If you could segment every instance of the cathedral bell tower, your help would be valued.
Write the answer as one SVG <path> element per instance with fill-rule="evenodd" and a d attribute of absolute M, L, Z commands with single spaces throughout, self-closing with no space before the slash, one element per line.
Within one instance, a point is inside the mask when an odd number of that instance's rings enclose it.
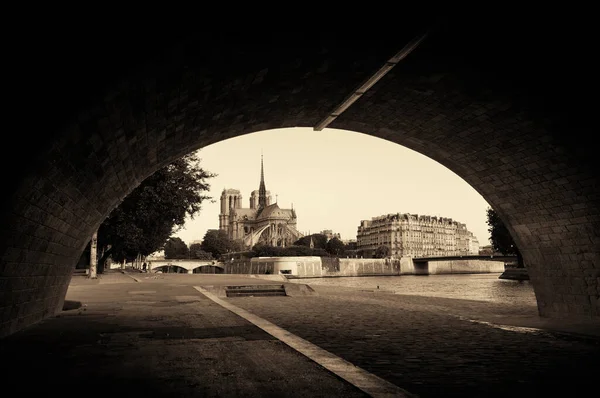
<path fill-rule="evenodd" d="M 219 228 L 220 229 L 225 231 L 229 230 L 230 219 L 230 214 L 234 212 L 236 208 L 237 209 L 241 208 L 242 204 L 242 196 L 239 190 L 233 189 L 226 189 L 224 188 L 221 195 L 220 200 Z"/>

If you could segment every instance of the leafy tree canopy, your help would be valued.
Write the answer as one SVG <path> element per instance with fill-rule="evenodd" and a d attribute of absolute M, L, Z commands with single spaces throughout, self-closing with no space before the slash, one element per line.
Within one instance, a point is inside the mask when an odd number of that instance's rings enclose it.
<path fill-rule="evenodd" d="M 202 247 L 200 243 L 193 243 L 195 244 L 191 244 L 189 249 L 190 251 L 190 258 L 195 259 L 205 260 L 209 260 L 213 259 L 213 258 L 212 254 L 203 250 L 202 251 Z"/>
<path fill-rule="evenodd" d="M 326 249 L 328 239 L 326 235 L 322 234 L 312 234 L 301 238 L 294 242 L 294 245 L 301 246 L 305 246 L 310 247 L 311 237 L 313 242 L 314 248 Z"/>
<path fill-rule="evenodd" d="M 189 250 L 186 244 L 183 240 L 178 237 L 170 237 L 164 245 L 164 249 L 165 259 L 185 259 L 189 258 Z"/>
<path fill-rule="evenodd" d="M 335 256 L 339 256 L 343 255 L 346 249 L 346 245 L 339 239 L 336 237 L 334 237 L 327 242 L 326 247 L 326 251 L 331 255 Z"/>
<path fill-rule="evenodd" d="M 490 232 L 490 240 L 494 250 L 505 255 L 516 255 L 518 260 L 518 267 L 524 267 L 522 256 L 517 246 L 505 225 L 496 212 L 491 207 L 486 210 L 487 216 L 488 231 Z"/>
<path fill-rule="evenodd" d="M 389 257 L 391 253 L 391 249 L 386 245 L 380 245 L 375 251 L 375 255 L 374 253 L 375 258 L 384 258 Z"/>
<path fill-rule="evenodd" d="M 207 231 L 205 235 L 201 244 L 201 249 L 206 252 L 211 253 L 214 258 L 216 259 L 220 258 L 223 254 L 240 250 L 242 249 L 239 244 L 229 238 L 227 232 L 223 230 L 218 230 L 212 229 Z"/>
<path fill-rule="evenodd" d="M 110 255 L 115 262 L 134 259 L 139 254 L 145 256 L 163 249 L 168 238 L 183 226 L 187 216 L 193 218 L 201 209 L 202 201 L 213 199 L 205 194 L 211 188 L 207 181 L 217 175 L 202 169 L 199 165 L 199 159 L 196 154 L 192 153 L 169 164 L 156 172 L 145 180 L 127 196 L 121 204 L 111 212 L 107 219 L 102 223 L 98 231 L 98 247 L 105 249 L 103 257 L 99 262 L 99 268 Z"/>
<path fill-rule="evenodd" d="M 261 244 L 257 244 L 252 249 L 252 257 L 284 257 L 307 256 L 326 256 L 327 252 L 323 249 L 315 248 L 311 248 L 306 246 L 296 245 L 285 247 L 277 247 Z"/>

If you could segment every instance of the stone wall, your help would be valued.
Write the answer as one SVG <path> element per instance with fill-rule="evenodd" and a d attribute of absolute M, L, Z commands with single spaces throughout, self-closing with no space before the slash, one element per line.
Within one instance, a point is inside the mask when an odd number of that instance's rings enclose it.
<path fill-rule="evenodd" d="M 322 271 L 323 265 L 320 257 L 307 256 L 305 257 L 261 257 L 249 259 L 239 259 L 223 264 L 226 273 L 231 274 L 281 274 L 297 275 L 300 273 L 318 273 Z"/>
<path fill-rule="evenodd" d="M 451 261 L 432 261 L 428 262 L 428 270 L 429 274 L 465 274 L 488 273 L 502 273 L 505 269 L 503 261 L 475 260 L 453 260 Z"/>
<path fill-rule="evenodd" d="M 335 268 L 327 266 L 328 258 L 324 258 L 316 261 L 302 263 L 298 263 L 296 277 L 322 277 L 345 276 L 361 276 L 384 275 L 400 275 L 400 260 L 366 259 L 337 259 L 338 266 Z"/>
<path fill-rule="evenodd" d="M 7 112 L 13 124 L 25 126 L 10 137 L 11 156 L 3 156 L 3 190 L 0 222 L 0 336 L 14 332 L 60 310 L 76 262 L 100 223 L 140 182 L 171 161 L 204 146 L 252 132 L 291 127 L 313 127 L 334 111 L 337 105 L 415 35 L 403 26 L 392 36 L 353 31 L 343 39 L 319 33 L 319 41 L 306 46 L 307 32 L 264 38 L 249 32 L 235 39 L 214 32 L 208 41 L 205 32 L 161 29 L 154 38 L 136 42 L 136 52 L 125 46 L 105 46 L 109 43 L 131 40 L 122 30 L 78 32 L 87 45 L 75 53 L 68 48 L 58 49 L 54 29 L 44 35 L 53 62 L 44 64 L 44 73 L 39 73 L 40 51 L 25 52 L 8 65 L 15 92 L 7 94 L 14 108 Z M 510 32 L 503 25 L 465 17 L 465 23 L 453 23 L 432 35 L 328 126 L 366 134 L 408 147 L 449 168 L 480 193 L 499 214 L 523 254 L 542 315 L 560 318 L 567 316 L 600 317 L 600 200 L 595 146 L 589 144 L 597 125 L 592 101 L 588 101 L 591 76 L 595 76 L 593 53 L 584 50 L 592 36 L 556 30 L 550 18 L 524 21 L 520 28 L 512 20 Z M 553 50 L 561 42 L 583 58 L 574 64 L 568 57 L 555 57 Z M 23 106 L 35 91 L 36 107 Z M 298 189 L 309 189 L 306 181 Z M 107 41 L 107 34 L 119 35 Z M 301 172 L 303 165 L 292 165 Z"/>
<path fill-rule="evenodd" d="M 437 261 L 414 263 L 410 257 L 392 260 L 388 259 L 372 259 L 342 258 L 338 259 L 323 257 L 262 257 L 243 260 L 235 260 L 225 264 L 225 273 L 234 274 L 265 274 L 268 270 L 268 274 L 280 274 L 282 270 L 290 271 L 289 276 L 295 278 L 328 277 L 373 276 L 413 275 L 445 274 L 498 273 L 504 272 L 504 265 L 503 261 L 469 260 Z"/>
<path fill-rule="evenodd" d="M 252 265 L 250 259 L 237 259 L 230 262 L 224 263 L 223 265 L 226 274 L 254 274 L 259 273 L 252 269 Z"/>

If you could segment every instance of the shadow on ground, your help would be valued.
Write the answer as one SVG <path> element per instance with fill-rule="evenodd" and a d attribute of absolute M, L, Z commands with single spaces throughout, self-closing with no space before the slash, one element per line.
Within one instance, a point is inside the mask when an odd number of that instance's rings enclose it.
<path fill-rule="evenodd" d="M 75 309 L 79 309 L 81 306 L 82 308 L 82 303 L 79 301 L 69 300 L 65 300 L 63 306 L 63 311 L 69 311 Z"/>

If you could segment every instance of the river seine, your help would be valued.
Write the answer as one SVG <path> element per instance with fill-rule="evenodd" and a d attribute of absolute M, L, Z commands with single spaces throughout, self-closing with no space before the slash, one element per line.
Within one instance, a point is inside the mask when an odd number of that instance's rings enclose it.
<path fill-rule="evenodd" d="M 529 281 L 519 281 L 498 279 L 500 273 L 492 274 L 463 274 L 416 276 L 412 275 L 398 276 L 350 277 L 322 278 L 304 278 L 297 280 L 297 282 L 315 285 L 337 286 L 371 290 L 378 289 L 398 294 L 474 300 L 516 305 L 535 305 L 536 301 L 532 286 Z"/>

